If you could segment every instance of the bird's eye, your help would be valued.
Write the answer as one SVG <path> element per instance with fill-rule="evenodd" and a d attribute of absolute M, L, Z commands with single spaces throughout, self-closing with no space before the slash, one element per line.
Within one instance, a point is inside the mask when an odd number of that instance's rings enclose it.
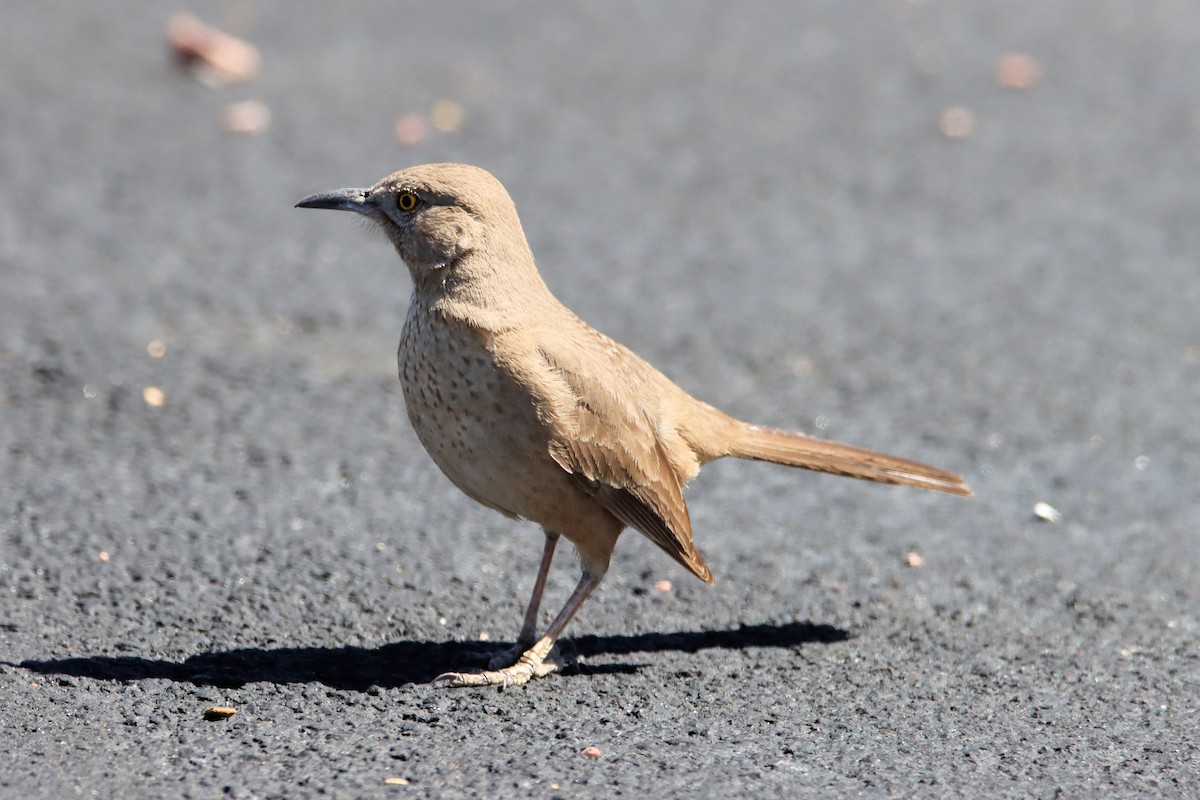
<path fill-rule="evenodd" d="M 418 203 L 418 197 L 413 193 L 409 191 L 402 191 L 397 195 L 396 202 L 397 208 L 402 212 L 410 212 L 414 210 Z"/>

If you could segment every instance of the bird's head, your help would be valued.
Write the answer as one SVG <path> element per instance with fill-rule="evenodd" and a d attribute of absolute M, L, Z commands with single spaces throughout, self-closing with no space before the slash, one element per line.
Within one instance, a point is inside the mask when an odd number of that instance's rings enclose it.
<path fill-rule="evenodd" d="M 433 272 L 453 270 L 471 256 L 483 255 L 488 263 L 510 263 L 515 258 L 528 257 L 528 248 L 512 201 L 501 183 L 484 169 L 461 164 L 430 164 L 401 170 L 364 189 L 341 189 L 309 196 L 297 203 L 297 207 L 354 211 L 377 225 L 393 244 L 419 284 L 425 282 Z"/>

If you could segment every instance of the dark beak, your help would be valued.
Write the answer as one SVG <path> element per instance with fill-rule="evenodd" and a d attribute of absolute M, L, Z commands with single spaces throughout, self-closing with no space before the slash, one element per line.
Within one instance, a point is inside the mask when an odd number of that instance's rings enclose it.
<path fill-rule="evenodd" d="M 307 197 L 297 203 L 296 207 L 340 210 L 351 211 L 366 215 L 371 213 L 376 209 L 376 205 L 368 196 L 369 189 L 347 188 L 315 194 Z"/>

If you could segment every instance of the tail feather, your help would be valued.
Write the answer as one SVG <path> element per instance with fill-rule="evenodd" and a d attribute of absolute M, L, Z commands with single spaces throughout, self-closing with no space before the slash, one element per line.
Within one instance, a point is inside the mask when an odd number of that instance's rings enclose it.
<path fill-rule="evenodd" d="M 873 481 L 910 486 L 969 497 L 972 493 L 961 475 L 915 462 L 831 441 L 817 439 L 795 432 L 745 424 L 739 437 L 734 443 L 729 454 L 742 458 L 759 460 Z"/>

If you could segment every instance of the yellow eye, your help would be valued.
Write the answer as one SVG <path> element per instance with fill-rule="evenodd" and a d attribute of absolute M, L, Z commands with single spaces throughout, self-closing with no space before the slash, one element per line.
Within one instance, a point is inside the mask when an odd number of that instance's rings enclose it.
<path fill-rule="evenodd" d="M 402 212 L 410 212 L 414 210 L 418 203 L 418 197 L 413 193 L 409 191 L 402 191 L 397 195 L 396 204 L 398 209 Z"/>

